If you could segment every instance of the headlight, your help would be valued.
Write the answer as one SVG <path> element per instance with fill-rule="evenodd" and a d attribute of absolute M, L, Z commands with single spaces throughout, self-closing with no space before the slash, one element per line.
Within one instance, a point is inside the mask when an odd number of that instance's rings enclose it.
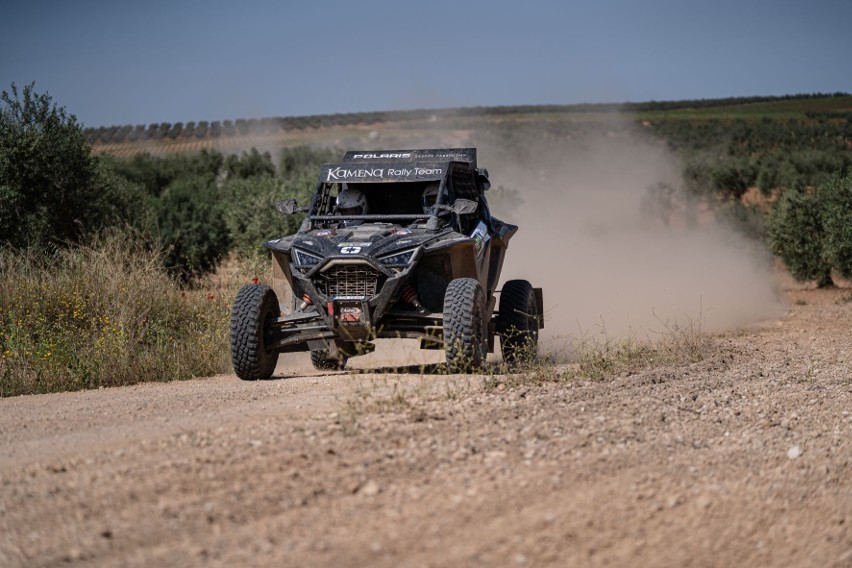
<path fill-rule="evenodd" d="M 321 259 L 320 257 L 312 254 L 300 249 L 294 248 L 293 247 L 292 252 L 293 259 L 297 265 L 306 266 L 314 266 L 320 263 Z"/>
<path fill-rule="evenodd" d="M 391 254 L 387 256 L 379 258 L 378 261 L 384 265 L 395 266 L 404 266 L 409 264 L 417 250 L 416 248 Z"/>

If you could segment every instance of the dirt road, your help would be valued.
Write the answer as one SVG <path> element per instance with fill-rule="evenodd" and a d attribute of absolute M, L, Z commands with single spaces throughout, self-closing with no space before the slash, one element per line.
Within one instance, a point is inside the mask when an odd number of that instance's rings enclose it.
<path fill-rule="evenodd" d="M 500 377 L 476 378 L 416 374 L 315 374 L 289 368 L 281 380 L 244 384 L 231 375 L 193 381 L 0 400 L 0 566 L 96 565 L 101 566 L 793 566 L 852 567 L 852 304 L 849 290 L 820 291 L 792 290 L 788 315 L 742 333 L 718 338 L 712 354 L 703 362 L 680 366 L 658 366 L 601 381 L 569 380 L 501 387 Z"/>

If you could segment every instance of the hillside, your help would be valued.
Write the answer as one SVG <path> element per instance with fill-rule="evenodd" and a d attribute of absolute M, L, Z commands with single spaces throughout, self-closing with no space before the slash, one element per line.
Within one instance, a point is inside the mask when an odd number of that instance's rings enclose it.
<path fill-rule="evenodd" d="M 775 120 L 808 122 L 822 118 L 848 124 L 852 108 L 852 94 L 838 93 L 777 97 L 758 97 L 638 103 L 483 107 L 452 109 L 429 109 L 380 113 L 374 112 L 271 118 L 113 126 L 85 129 L 85 135 L 96 151 L 126 157 L 145 152 L 156 154 L 190 152 L 208 149 L 226 153 L 237 153 L 248 148 L 273 149 L 304 144 L 340 146 L 358 146 L 375 145 L 380 139 L 389 147 L 396 142 L 403 143 L 423 136 L 465 144 L 470 131 L 488 129 L 497 125 L 546 122 L 552 125 L 600 122 L 621 118 L 646 125 L 663 122 L 726 120 Z"/>

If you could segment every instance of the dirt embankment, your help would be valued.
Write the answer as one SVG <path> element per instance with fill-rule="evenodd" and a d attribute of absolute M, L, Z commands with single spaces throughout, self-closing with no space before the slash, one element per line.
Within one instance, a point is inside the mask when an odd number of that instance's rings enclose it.
<path fill-rule="evenodd" d="M 849 291 L 792 291 L 787 316 L 741 333 L 718 338 L 716 351 L 703 362 L 682 366 L 658 366 L 598 382 L 575 380 L 514 387 L 482 386 L 483 378 L 354 373 L 323 376 L 291 369 L 283 380 L 244 384 L 231 375 L 186 382 L 0 400 L 0 566 L 74 565 L 135 566 L 239 565 L 340 566 L 852 566 L 852 304 Z"/>

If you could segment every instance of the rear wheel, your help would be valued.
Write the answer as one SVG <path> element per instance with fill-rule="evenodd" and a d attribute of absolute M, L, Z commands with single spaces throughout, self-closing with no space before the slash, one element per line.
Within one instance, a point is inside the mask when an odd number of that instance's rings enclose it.
<path fill-rule="evenodd" d="M 537 352 L 538 332 L 539 328 L 537 303 L 534 290 L 531 284 L 525 280 L 512 280 L 505 283 L 500 296 L 498 327 L 500 331 L 502 353 L 504 361 L 511 364 L 528 362 L 535 359 Z"/>
<path fill-rule="evenodd" d="M 343 370 L 346 364 L 348 358 L 341 354 L 338 358 L 329 357 L 328 351 L 323 349 L 324 350 L 315 350 L 310 352 L 311 361 L 316 370 Z"/>
<path fill-rule="evenodd" d="M 444 300 L 443 313 L 443 333 L 447 365 L 450 373 L 468 372 L 479 368 L 485 360 L 487 349 L 485 342 L 486 332 L 484 317 L 484 295 L 477 280 L 469 278 L 461 278 L 450 281 Z"/>
<path fill-rule="evenodd" d="M 273 374 L 278 358 L 278 352 L 266 350 L 266 332 L 270 323 L 280 316 L 279 305 L 274 291 L 266 285 L 249 284 L 242 287 L 238 293 L 232 308 L 230 323 L 230 343 L 232 362 L 236 374 L 240 379 L 247 380 L 267 379 Z"/>

